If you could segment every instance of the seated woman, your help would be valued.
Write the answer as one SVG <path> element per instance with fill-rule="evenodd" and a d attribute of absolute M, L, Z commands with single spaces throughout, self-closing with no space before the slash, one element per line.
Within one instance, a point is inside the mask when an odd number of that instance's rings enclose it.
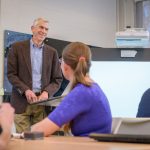
<path fill-rule="evenodd" d="M 104 93 L 97 83 L 92 80 L 89 75 L 89 71 L 91 64 L 91 53 L 90 48 L 86 45 L 82 43 L 78 42 L 74 42 L 65 47 L 62 54 L 62 59 L 61 68 L 65 78 L 71 82 L 72 86 L 71 90 L 67 96 L 63 100 L 60 104 L 53 112 L 48 115 L 48 117 L 32 126 L 31 131 L 40 131 L 44 132 L 44 135 L 47 136 L 53 133 L 61 128 L 65 124 L 69 123 L 71 131 L 74 136 L 87 136 L 91 133 L 110 133 L 111 131 L 112 118 L 109 103 Z"/>

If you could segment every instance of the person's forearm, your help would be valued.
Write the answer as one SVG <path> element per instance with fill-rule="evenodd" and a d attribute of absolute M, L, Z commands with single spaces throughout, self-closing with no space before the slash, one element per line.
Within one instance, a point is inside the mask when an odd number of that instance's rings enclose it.
<path fill-rule="evenodd" d="M 60 129 L 60 127 L 53 122 L 47 118 L 45 118 L 45 119 L 35 124 L 31 127 L 31 132 L 43 132 L 44 134 L 44 136 L 48 136 L 52 134 L 56 131 Z"/>
<path fill-rule="evenodd" d="M 11 132 L 10 131 L 6 129 L 7 130 L 4 129 L 1 134 L 0 137 L 0 150 L 4 150 L 6 147 L 11 137 Z"/>

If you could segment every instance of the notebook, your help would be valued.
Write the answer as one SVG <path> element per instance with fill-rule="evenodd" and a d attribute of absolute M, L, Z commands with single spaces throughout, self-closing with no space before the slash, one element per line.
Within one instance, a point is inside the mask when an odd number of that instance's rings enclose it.
<path fill-rule="evenodd" d="M 69 83 L 63 92 L 61 96 L 59 96 L 51 97 L 45 100 L 40 100 L 35 102 L 29 103 L 32 105 L 37 104 L 37 105 L 52 106 L 57 107 L 63 99 L 69 92 L 71 87 L 71 82 L 69 82 Z"/>
<path fill-rule="evenodd" d="M 93 133 L 89 135 L 89 137 L 94 139 L 98 141 L 105 142 L 118 142 L 133 143 L 150 143 L 150 135 L 139 135 L 123 134 L 105 134 Z"/>
<path fill-rule="evenodd" d="M 59 105 L 59 104 L 66 95 L 62 95 L 62 96 L 51 97 L 51 98 L 45 100 L 41 100 L 34 102 L 30 103 L 30 105 L 34 105 L 34 104 L 48 106 L 55 106 Z"/>

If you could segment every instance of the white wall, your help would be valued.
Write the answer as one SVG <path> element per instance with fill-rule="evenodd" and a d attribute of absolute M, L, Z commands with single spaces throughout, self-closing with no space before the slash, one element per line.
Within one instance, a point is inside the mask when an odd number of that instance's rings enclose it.
<path fill-rule="evenodd" d="M 50 22 L 51 26 L 49 34 L 49 37 L 65 40 L 73 41 L 77 40 L 82 41 L 89 44 L 104 47 L 110 47 L 114 46 L 114 40 L 116 28 L 116 0 L 2 0 L 2 23 L 3 29 L 9 29 L 11 30 L 30 33 L 30 28 L 31 24 L 36 17 L 42 16 L 46 17 Z"/>
<path fill-rule="evenodd" d="M 43 17 L 47 18 L 50 22 L 50 29 L 48 37 L 58 39 L 72 41 L 81 41 L 91 45 L 103 47 L 114 47 L 115 45 L 116 18 L 116 0 L 0 0 L 0 33 L 1 33 L 5 30 L 9 30 L 21 32 L 26 33 L 31 33 L 30 28 L 31 24 L 35 18 L 39 17 Z M 3 86 L 3 51 L 0 52 L 0 88 L 4 87 Z M 3 34 L 0 35 L 0 48 L 3 49 Z"/>

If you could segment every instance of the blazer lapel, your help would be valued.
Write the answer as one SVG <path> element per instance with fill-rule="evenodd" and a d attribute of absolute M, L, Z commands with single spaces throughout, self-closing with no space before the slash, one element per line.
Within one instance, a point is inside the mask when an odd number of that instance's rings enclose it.
<path fill-rule="evenodd" d="M 47 74 L 48 71 L 50 67 L 51 63 L 50 63 L 52 58 L 51 57 L 50 51 L 49 50 L 46 45 L 44 45 L 43 50 L 43 55 L 42 70 L 42 85 L 43 87 L 43 83 L 44 85 L 47 80 L 47 78 L 49 78 Z"/>
<path fill-rule="evenodd" d="M 24 50 L 23 52 L 25 53 L 23 53 L 25 62 L 26 62 L 30 75 L 32 76 L 31 65 L 30 51 L 30 41 L 28 41 L 25 43 Z"/>
<path fill-rule="evenodd" d="M 43 57 L 42 70 L 42 78 L 45 73 L 48 63 L 49 56 L 48 55 L 48 50 L 44 44 L 43 51 Z"/>

